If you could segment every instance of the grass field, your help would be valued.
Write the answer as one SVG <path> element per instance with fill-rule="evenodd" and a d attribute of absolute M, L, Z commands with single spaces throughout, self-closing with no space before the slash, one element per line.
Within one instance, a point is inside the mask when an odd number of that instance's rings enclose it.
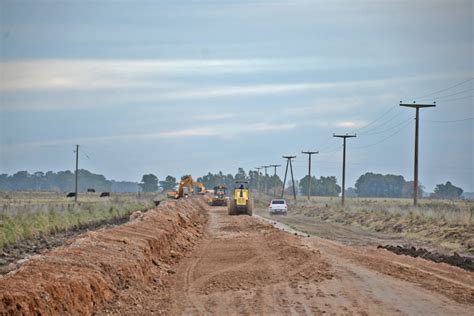
<path fill-rule="evenodd" d="M 72 227 L 126 216 L 137 210 L 145 210 L 154 207 L 153 199 L 158 198 L 156 194 L 114 194 L 110 197 L 102 198 L 96 193 L 80 194 L 77 204 L 70 198 L 66 198 L 65 194 L 48 192 L 10 192 L 0 191 L 0 249 L 5 245 L 14 243 L 22 239 L 31 238 L 43 233 L 50 233 L 67 230 Z"/>
<path fill-rule="evenodd" d="M 365 230 L 395 234 L 411 239 L 420 239 L 429 240 L 445 248 L 474 255 L 474 201 L 456 200 L 458 201 L 421 199 L 417 208 L 413 207 L 411 199 L 367 198 L 347 198 L 345 207 L 342 207 L 340 198 L 334 197 L 312 197 L 309 201 L 306 197 L 298 196 L 295 202 L 292 196 L 284 196 L 288 203 L 291 215 L 324 222 L 355 226 Z M 271 196 L 257 195 L 255 206 L 261 210 L 265 211 Z"/>

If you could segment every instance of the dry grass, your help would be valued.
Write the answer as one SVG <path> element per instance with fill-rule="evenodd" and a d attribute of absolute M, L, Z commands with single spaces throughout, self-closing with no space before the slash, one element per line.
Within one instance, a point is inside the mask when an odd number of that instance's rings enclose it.
<path fill-rule="evenodd" d="M 469 224 L 472 219 L 470 214 L 474 211 L 474 202 L 462 200 L 453 201 L 447 200 L 419 200 L 418 206 L 414 208 L 412 199 L 378 198 L 346 198 L 346 202 L 344 207 L 341 206 L 341 199 L 338 197 L 313 197 L 309 200 L 305 197 L 299 197 L 296 202 L 290 197 L 285 197 L 289 204 L 297 208 L 309 208 L 336 212 L 351 213 L 362 213 L 379 214 L 380 216 L 418 218 L 421 219 L 442 221 L 451 224 Z"/>
<path fill-rule="evenodd" d="M 298 216 L 304 216 L 314 218 L 320 221 L 356 226 L 362 229 L 393 234 L 399 234 L 405 237 L 415 239 L 424 239 L 432 241 L 454 251 L 459 251 L 474 254 L 474 201 L 420 200 L 418 207 L 413 207 L 411 199 L 367 198 L 347 198 L 345 207 L 342 207 L 340 198 L 334 197 L 313 197 L 309 200 L 305 197 L 299 196 L 295 202 L 292 196 L 285 196 L 291 213 Z M 271 197 L 258 195 L 256 204 L 258 208 L 266 208 Z"/>

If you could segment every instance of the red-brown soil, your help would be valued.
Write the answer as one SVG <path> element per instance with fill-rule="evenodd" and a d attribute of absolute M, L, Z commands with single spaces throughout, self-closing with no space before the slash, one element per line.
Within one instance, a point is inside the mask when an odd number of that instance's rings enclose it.
<path fill-rule="evenodd" d="M 43 254 L 31 257 L 20 269 L 0 278 L 0 309 L 1 313 L 52 314 L 90 314 L 96 311 L 107 302 L 118 300 L 131 304 L 127 296 L 127 288 L 137 288 L 146 291 L 160 285 L 164 277 L 175 272 L 171 268 L 184 254 L 189 252 L 202 234 L 206 203 L 201 199 L 191 200 L 171 201 L 156 209 L 143 214 L 132 222 L 112 229 L 105 229 L 87 233 L 69 241 L 63 246 Z"/>
<path fill-rule="evenodd" d="M 228 216 L 224 207 L 209 207 L 203 197 L 178 201 L 171 201 L 120 227 L 88 233 L 72 240 L 62 247 L 31 259 L 18 270 L 0 278 L 0 310 L 13 314 L 17 312 L 49 314 L 108 314 L 143 315 L 154 314 L 177 315 L 236 315 L 277 315 L 298 314 L 305 315 L 340 314 L 383 315 L 456 314 L 465 315 L 474 314 L 474 273 L 444 264 L 395 254 L 375 247 L 350 246 L 316 237 L 306 237 L 285 232 L 256 217 L 242 216 Z"/>

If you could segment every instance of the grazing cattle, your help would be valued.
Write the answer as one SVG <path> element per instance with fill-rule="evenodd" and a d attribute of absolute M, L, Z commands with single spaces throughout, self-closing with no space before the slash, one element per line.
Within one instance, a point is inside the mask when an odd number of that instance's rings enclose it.
<path fill-rule="evenodd" d="M 91 188 L 88 188 L 87 191 L 89 193 L 95 193 L 96 192 L 95 189 Z"/>
<path fill-rule="evenodd" d="M 75 192 L 71 192 L 67 194 L 68 199 L 70 197 L 75 197 L 76 193 L 75 195 Z"/>
<path fill-rule="evenodd" d="M 102 192 L 100 196 L 101 197 L 109 197 L 110 196 L 110 192 Z"/>

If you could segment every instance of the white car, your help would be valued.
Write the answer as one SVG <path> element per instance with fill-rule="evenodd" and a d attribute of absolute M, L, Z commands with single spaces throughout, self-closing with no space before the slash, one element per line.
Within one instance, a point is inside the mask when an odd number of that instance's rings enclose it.
<path fill-rule="evenodd" d="M 270 201 L 269 210 L 270 215 L 279 215 L 277 214 L 287 215 L 288 207 L 286 201 L 283 199 L 274 199 Z"/>

